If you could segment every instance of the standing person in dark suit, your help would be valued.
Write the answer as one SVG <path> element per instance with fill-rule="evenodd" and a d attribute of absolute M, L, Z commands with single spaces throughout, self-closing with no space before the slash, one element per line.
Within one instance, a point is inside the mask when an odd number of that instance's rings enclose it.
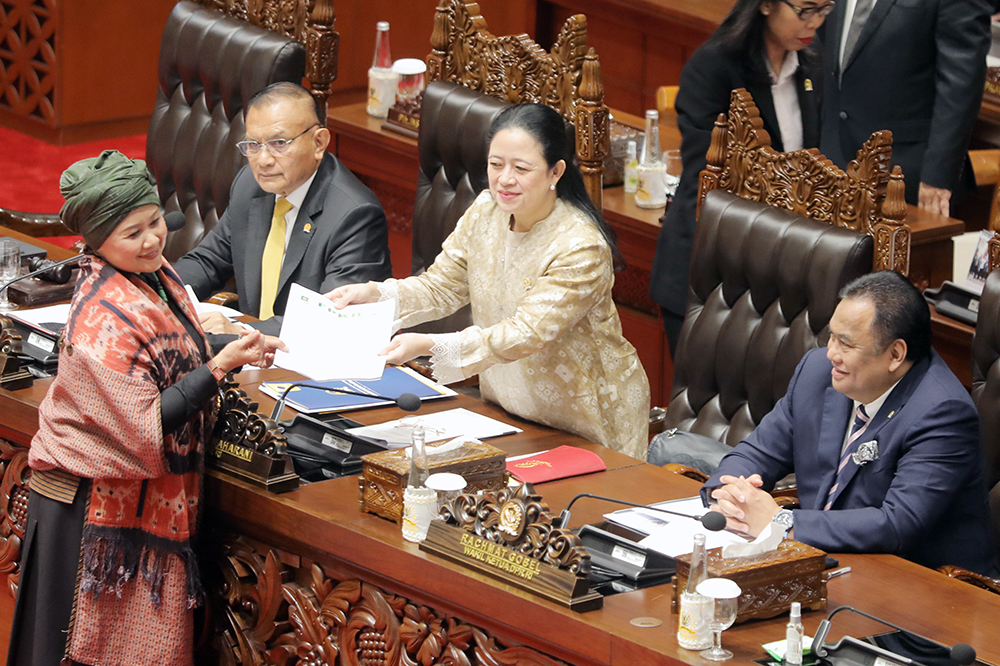
<path fill-rule="evenodd" d="M 717 31 L 692 56 L 683 69 L 676 104 L 677 120 L 682 136 L 682 175 L 676 194 L 663 219 L 651 274 L 650 297 L 660 305 L 672 356 L 675 352 L 685 313 L 690 256 L 696 221 L 696 204 L 699 174 L 705 167 L 713 126 L 719 114 L 728 112 L 732 90 L 745 87 L 752 95 L 774 148 L 780 152 L 817 146 L 819 141 L 819 49 L 813 38 L 834 4 L 827 0 L 739 0 Z"/>
<path fill-rule="evenodd" d="M 892 162 L 901 166 L 905 178 L 907 202 L 947 216 L 952 193 L 961 185 L 975 187 L 967 150 L 983 93 L 986 65 L 985 60 L 990 44 L 991 0 L 848 0 L 838 3 L 825 27 L 821 153 L 843 169 L 875 130 L 893 131 Z"/>
<path fill-rule="evenodd" d="M 750 436 L 726 455 L 701 492 L 714 498 L 731 527 L 755 536 L 773 521 L 799 541 L 828 551 L 892 553 L 932 568 L 951 563 L 984 574 L 993 574 L 988 502 L 976 409 L 963 386 L 931 346 L 930 313 L 925 299 L 905 277 L 889 270 L 866 275 L 846 285 L 830 323 L 830 339 L 826 348 L 810 351 L 801 361 L 786 393 Z M 767 492 L 779 479 L 795 472 L 800 509 L 781 509 Z"/>
<path fill-rule="evenodd" d="M 354 175 L 326 150 L 331 134 L 320 124 L 312 96 L 299 85 L 283 82 L 270 85 L 247 104 L 245 140 L 237 145 L 250 161 L 233 180 L 229 205 L 218 224 L 197 247 L 178 260 L 173 267 L 201 300 L 224 287 L 229 278 L 235 278 L 241 312 L 263 320 L 252 325 L 267 334 L 278 335 L 291 283 L 324 293 L 341 285 L 391 278 L 387 223 L 380 201 Z M 240 330 L 217 313 L 203 316 L 202 324 L 209 333 L 234 333 Z"/>

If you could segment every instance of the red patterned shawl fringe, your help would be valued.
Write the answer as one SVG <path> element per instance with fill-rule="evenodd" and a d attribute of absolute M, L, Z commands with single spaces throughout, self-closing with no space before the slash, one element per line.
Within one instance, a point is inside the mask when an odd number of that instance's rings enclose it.
<path fill-rule="evenodd" d="M 179 542 L 154 536 L 140 529 L 109 528 L 86 523 L 83 532 L 83 571 L 81 591 L 92 593 L 95 597 L 106 591 L 121 597 L 124 586 L 139 573 L 150 586 L 150 598 L 156 609 L 160 608 L 162 587 L 171 561 L 170 555 L 175 555 L 186 569 L 187 599 L 188 608 L 194 608 L 202 603 L 203 595 L 196 556 L 187 541 Z"/>

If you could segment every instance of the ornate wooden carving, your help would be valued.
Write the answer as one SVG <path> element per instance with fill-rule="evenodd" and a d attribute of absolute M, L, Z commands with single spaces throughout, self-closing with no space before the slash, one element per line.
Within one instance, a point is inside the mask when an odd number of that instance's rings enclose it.
<path fill-rule="evenodd" d="M 199 3 L 233 17 L 301 42 L 306 47 L 306 66 L 305 77 L 308 81 L 310 91 L 315 99 L 322 115 L 321 122 L 325 122 L 326 109 L 332 82 L 337 78 L 339 47 L 339 34 L 333 28 L 336 17 L 333 0 L 194 0 Z"/>
<path fill-rule="evenodd" d="M 275 551 L 264 552 L 241 538 L 229 539 L 218 562 L 222 570 L 222 584 L 212 591 L 213 613 L 220 623 L 215 635 L 219 663 L 230 665 L 293 664 L 409 666 L 457 666 L 515 664 L 530 666 L 557 666 L 563 663 L 530 648 L 514 645 L 506 646 L 490 633 L 458 618 L 356 579 L 335 580 L 320 565 L 303 561 L 297 569 L 281 563 Z"/>
<path fill-rule="evenodd" d="M 0 439 L 0 474 L 2 474 L 2 486 L 0 486 L 0 525 L 0 573 L 8 574 L 8 589 L 12 597 L 16 596 L 19 573 L 19 563 L 27 516 L 28 498 L 31 472 L 27 462 L 28 449 L 4 439 Z"/>
<path fill-rule="evenodd" d="M 0 50 L 3 54 L 3 61 L 0 67 L 0 108 L 7 108 L 20 117 L 39 119 L 51 127 L 56 125 L 55 109 L 56 73 L 53 66 L 56 61 L 55 47 L 57 27 L 56 13 L 58 4 L 56 0 L 11 0 L 0 3 L 0 35 L 7 37 Z"/>
<path fill-rule="evenodd" d="M 287 439 L 273 420 L 257 412 L 258 403 L 252 401 L 233 379 L 228 374 L 220 388 L 220 411 L 208 450 L 207 461 L 214 466 L 254 484 L 275 492 L 284 492 L 298 487 L 299 481 L 286 454 Z"/>
<path fill-rule="evenodd" d="M 698 211 L 709 190 L 721 188 L 744 198 L 768 204 L 838 226 L 846 227 L 873 236 L 875 244 L 874 270 L 890 269 L 909 274 L 910 230 L 905 224 L 906 209 L 902 174 L 897 166 L 890 175 L 892 135 L 887 131 L 874 132 L 845 170 L 841 170 L 814 149 L 780 153 L 772 149 L 769 137 L 750 94 L 744 89 L 733 90 L 728 118 L 721 113 L 713 129 L 706 168 L 700 173 Z"/>
<path fill-rule="evenodd" d="M 446 80 L 455 82 L 482 93 L 514 103 L 533 102 L 543 103 L 559 111 L 567 121 L 574 124 L 576 136 L 576 154 L 590 195 L 597 209 L 602 209 L 601 177 L 604 159 L 610 151 L 609 112 L 603 100 L 604 93 L 596 51 L 587 48 L 586 17 L 580 14 L 568 18 L 551 50 L 547 52 L 526 35 L 496 37 L 490 32 L 477 4 L 454 0 L 442 0 L 436 9 L 434 29 L 431 37 L 432 51 L 427 57 L 429 81 Z"/>
<path fill-rule="evenodd" d="M 22 367 L 19 355 L 22 350 L 22 338 L 11 320 L 6 317 L 0 317 L 0 387 L 9 390 L 16 390 L 29 387 L 33 384 L 33 375 Z"/>

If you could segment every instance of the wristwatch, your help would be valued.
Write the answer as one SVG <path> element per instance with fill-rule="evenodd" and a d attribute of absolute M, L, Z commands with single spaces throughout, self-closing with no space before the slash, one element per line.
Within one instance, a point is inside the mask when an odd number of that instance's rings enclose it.
<path fill-rule="evenodd" d="M 221 383 L 225 377 L 227 373 L 223 369 L 219 367 L 213 359 L 209 359 L 206 365 L 217 382 Z"/>
<path fill-rule="evenodd" d="M 794 528 L 794 515 L 792 511 L 787 509 L 782 509 L 772 518 L 772 522 L 777 524 L 785 530 L 786 534 Z"/>

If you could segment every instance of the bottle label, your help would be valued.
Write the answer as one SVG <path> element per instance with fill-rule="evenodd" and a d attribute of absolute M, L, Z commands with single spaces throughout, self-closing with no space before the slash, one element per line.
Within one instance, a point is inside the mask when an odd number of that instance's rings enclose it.
<path fill-rule="evenodd" d="M 677 639 L 680 647 L 691 650 L 700 650 L 712 647 L 713 639 L 709 624 L 710 619 L 714 613 L 714 599 L 695 593 L 684 592 L 681 596 Z"/>
<path fill-rule="evenodd" d="M 627 193 L 635 193 L 637 190 L 638 178 L 637 174 L 638 164 L 636 160 L 634 160 L 627 164 L 624 169 L 624 191 Z"/>
<path fill-rule="evenodd" d="M 390 107 L 394 104 L 398 80 L 398 74 L 389 69 L 372 67 L 369 71 L 369 83 L 367 109 L 369 115 L 379 118 L 386 118 Z"/>
<path fill-rule="evenodd" d="M 422 542 L 426 537 L 429 526 L 436 514 L 437 504 L 437 494 L 434 490 L 427 488 L 414 488 L 408 487 L 404 493 L 404 502 L 402 520 L 402 534 L 405 539 L 412 542 Z"/>
<path fill-rule="evenodd" d="M 666 191 L 664 179 L 665 169 L 662 164 L 650 168 L 640 165 L 637 171 L 636 205 L 641 208 L 652 209 L 666 207 Z"/>

